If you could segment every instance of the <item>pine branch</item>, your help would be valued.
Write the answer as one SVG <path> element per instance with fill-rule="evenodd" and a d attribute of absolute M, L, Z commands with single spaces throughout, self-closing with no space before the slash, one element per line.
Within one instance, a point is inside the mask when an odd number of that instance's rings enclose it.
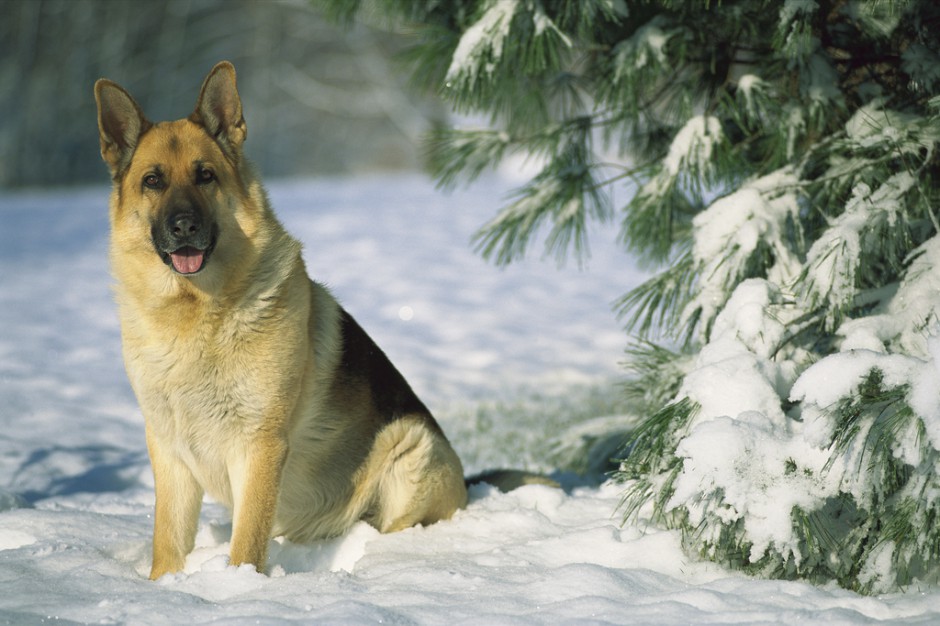
<path fill-rule="evenodd" d="M 535 178 L 516 193 L 516 200 L 504 209 L 478 232 L 474 238 L 477 249 L 485 258 L 492 259 L 499 265 L 505 265 L 523 256 L 530 241 L 543 224 L 550 222 L 550 229 L 546 237 L 546 252 L 554 255 L 562 263 L 571 249 L 580 264 L 587 254 L 586 228 L 589 218 L 602 222 L 610 218 L 609 198 L 594 178 L 594 166 L 591 162 L 589 119 L 574 132 L 563 137 L 564 145 Z"/>
<path fill-rule="evenodd" d="M 623 386 L 625 398 L 638 410 L 639 414 L 653 414 L 677 396 L 683 379 L 691 365 L 691 354 L 671 350 L 647 340 L 638 339 L 632 342 L 625 351 L 627 358 L 624 364 L 624 368 L 630 378 Z"/>
<path fill-rule="evenodd" d="M 623 513 L 624 523 L 636 517 L 644 506 L 651 501 L 654 505 L 652 522 L 664 523 L 668 517 L 667 503 L 672 494 L 674 482 L 682 468 L 682 460 L 675 456 L 675 447 L 685 428 L 697 410 L 696 404 L 687 398 L 683 398 L 652 415 L 639 426 L 625 448 L 627 455 L 615 476 L 618 480 L 630 483 L 619 506 Z"/>
<path fill-rule="evenodd" d="M 694 293 L 697 271 L 690 251 L 686 251 L 666 270 L 635 288 L 615 303 L 614 307 L 619 319 L 626 320 L 625 326 L 627 331 L 646 338 L 663 329 L 677 329 L 679 320 L 683 311 Z M 690 333 L 686 330 L 686 344 L 690 338 Z"/>
<path fill-rule="evenodd" d="M 475 180 L 486 170 L 495 168 L 511 148 L 511 139 L 507 133 L 489 129 L 467 130 L 437 128 L 431 134 L 426 143 L 426 159 L 430 172 L 442 188 L 453 189 L 460 180 L 471 182 Z"/>

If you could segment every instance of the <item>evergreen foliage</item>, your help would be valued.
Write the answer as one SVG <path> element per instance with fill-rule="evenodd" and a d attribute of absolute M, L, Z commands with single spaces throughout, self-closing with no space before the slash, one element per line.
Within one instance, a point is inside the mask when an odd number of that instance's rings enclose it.
<path fill-rule="evenodd" d="M 618 477 L 625 485 L 624 513 L 679 529 L 690 552 L 760 574 L 835 582 L 868 593 L 935 579 L 940 567 L 940 339 L 940 217 L 940 6 L 931 0 L 590 0 L 554 2 L 535 0 L 376 1 L 365 11 L 359 2 L 321 2 L 343 18 L 364 12 L 397 18 L 415 34 L 410 58 L 419 83 L 433 87 L 461 113 L 489 116 L 489 128 L 439 128 L 430 142 L 429 161 L 444 186 L 475 177 L 514 153 L 540 159 L 544 167 L 476 237 L 480 252 L 497 263 L 511 263 L 541 237 L 551 255 L 586 254 L 585 224 L 619 219 L 623 246 L 659 272 L 616 304 L 627 328 L 638 336 L 630 351 L 633 379 L 627 392 L 649 416 L 632 439 Z"/>

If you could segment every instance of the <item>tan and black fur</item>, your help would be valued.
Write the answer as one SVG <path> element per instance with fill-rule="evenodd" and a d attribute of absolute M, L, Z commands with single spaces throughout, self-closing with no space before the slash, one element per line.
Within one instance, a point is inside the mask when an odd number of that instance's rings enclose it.
<path fill-rule="evenodd" d="M 338 535 L 362 518 L 384 532 L 446 519 L 466 503 L 467 494 L 460 461 L 431 414 L 377 346 L 322 285 L 308 279 L 299 245 L 276 220 L 262 186 L 242 154 L 246 133 L 233 65 L 222 61 L 206 77 L 194 111 L 187 119 L 152 124 L 128 92 L 104 78 L 95 85 L 102 156 L 112 173 L 110 258 L 116 286 L 126 371 L 145 417 L 147 443 L 155 478 L 156 500 L 151 578 L 180 570 L 192 548 L 204 492 L 233 510 L 230 562 L 264 568 L 269 537 L 282 535 L 293 542 Z"/>

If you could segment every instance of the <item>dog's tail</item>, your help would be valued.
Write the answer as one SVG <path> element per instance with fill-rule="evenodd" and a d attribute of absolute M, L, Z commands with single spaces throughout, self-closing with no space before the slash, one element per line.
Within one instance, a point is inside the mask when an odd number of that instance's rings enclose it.
<path fill-rule="evenodd" d="M 518 470 L 499 469 L 497 470 L 489 470 L 465 479 L 466 485 L 469 487 L 476 484 L 485 483 L 493 486 L 505 493 L 526 485 L 544 485 L 557 488 L 562 488 L 559 483 L 547 476 L 540 474 Z"/>

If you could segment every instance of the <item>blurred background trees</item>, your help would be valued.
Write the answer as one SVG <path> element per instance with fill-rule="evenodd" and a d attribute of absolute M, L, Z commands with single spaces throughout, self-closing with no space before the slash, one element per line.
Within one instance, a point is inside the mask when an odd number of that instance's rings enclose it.
<path fill-rule="evenodd" d="M 237 66 L 249 130 L 248 153 L 264 174 L 281 176 L 353 173 L 365 170 L 407 168 L 419 166 L 418 138 L 440 112 L 432 100 L 416 98 L 404 90 L 390 59 L 401 45 L 399 35 L 360 25 L 341 31 L 304 1 L 256 2 L 249 0 L 0 0 L 0 187 L 73 184 L 101 181 L 105 172 L 99 159 L 93 84 L 98 77 L 108 77 L 128 88 L 153 120 L 180 118 L 190 113 L 203 77 L 218 60 L 229 59 Z"/>

